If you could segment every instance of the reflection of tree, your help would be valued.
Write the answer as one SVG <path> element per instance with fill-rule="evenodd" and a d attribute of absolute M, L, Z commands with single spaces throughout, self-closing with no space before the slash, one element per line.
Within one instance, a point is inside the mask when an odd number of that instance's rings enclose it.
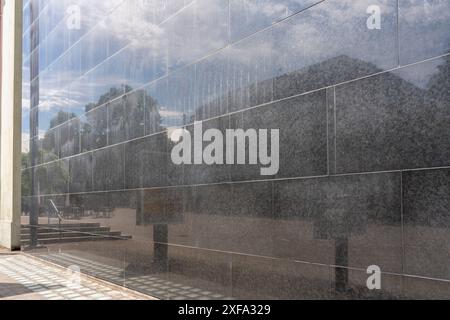
<path fill-rule="evenodd" d="M 447 89 L 450 88 L 450 56 L 443 57 L 444 63 L 437 67 L 439 72 L 432 76 L 428 84 L 428 96 L 435 99 L 443 102 L 444 103 L 448 103 L 450 100 L 450 90 Z"/>
<path fill-rule="evenodd" d="M 57 135 L 55 128 L 66 122 L 67 120 L 75 117 L 75 113 L 70 113 L 63 111 L 59 111 L 50 121 L 50 126 L 42 139 L 40 137 L 39 143 L 42 147 L 39 151 L 38 157 L 44 161 L 42 162 L 50 162 L 59 159 L 59 132 Z"/>
<path fill-rule="evenodd" d="M 94 109 L 111 101 L 123 95 L 124 93 L 124 88 L 126 93 L 127 92 L 131 91 L 131 87 L 127 86 L 123 87 L 119 87 L 121 88 L 114 87 L 110 88 L 109 91 L 101 95 L 97 102 L 89 103 L 87 104 L 85 108 L 85 112 L 87 113 Z"/>
<path fill-rule="evenodd" d="M 157 132 L 162 131 L 161 122 L 161 117 L 159 111 L 160 107 L 158 102 L 152 97 L 147 94 L 145 90 L 138 90 L 134 91 L 129 85 L 116 88 L 112 88 L 106 93 L 100 96 L 97 102 L 86 105 L 85 110 L 85 120 L 79 124 L 81 133 L 81 144 L 82 152 L 89 150 L 95 149 L 106 144 L 106 137 L 109 131 L 110 136 L 119 136 L 121 141 L 137 138 L 144 135 L 144 121 L 148 132 Z"/>
<path fill-rule="evenodd" d="M 31 178 L 29 172 L 29 170 L 23 170 L 22 173 L 21 185 L 22 195 L 27 196 L 31 194 Z M 22 168 L 28 168 L 29 166 L 29 154 L 27 153 L 22 153 Z"/>
<path fill-rule="evenodd" d="M 52 162 L 60 158 L 95 149 L 106 144 L 106 137 L 109 132 L 125 131 L 130 139 L 144 135 L 143 129 L 145 120 L 148 132 L 162 132 L 160 109 L 159 103 L 144 90 L 133 91 L 131 86 L 112 87 L 99 97 L 98 101 L 90 103 L 85 106 L 85 117 L 78 118 L 74 113 L 59 111 L 50 121 L 50 125 L 43 137 L 39 139 L 36 157 L 44 163 Z M 122 108 L 111 108 L 115 99 Z M 105 109 L 110 105 L 110 121 L 108 129 L 108 114 Z"/>

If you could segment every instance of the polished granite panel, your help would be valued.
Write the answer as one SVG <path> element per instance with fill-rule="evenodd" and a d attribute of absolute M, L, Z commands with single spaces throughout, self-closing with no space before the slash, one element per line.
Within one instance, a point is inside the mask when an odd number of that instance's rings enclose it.
<path fill-rule="evenodd" d="M 35 139 L 37 150 L 39 154 L 39 158 L 37 160 L 36 164 L 47 163 L 55 160 L 59 158 L 60 154 L 60 139 L 59 128 L 55 128 L 46 132 L 43 138 L 37 138 Z"/>
<path fill-rule="evenodd" d="M 449 248 L 450 242 L 450 217 L 448 213 L 450 206 L 450 170 L 437 170 L 410 172 L 403 173 L 403 186 L 405 233 L 405 271 L 407 274 L 433 278 L 450 280 Z"/>
<path fill-rule="evenodd" d="M 25 48 L 36 48 L 35 53 L 24 52 L 22 196 L 22 224 L 39 224 L 40 229 L 59 223 L 51 202 L 63 213 L 63 221 L 77 238 L 56 239 L 31 252 L 67 267 L 75 264 L 90 275 L 164 299 L 398 299 L 449 298 L 448 242 L 449 147 L 449 56 L 436 57 L 448 53 L 449 4 L 443 0 L 172 0 L 124 1 L 82 3 L 83 17 L 81 30 L 71 30 L 61 23 L 68 1 L 51 1 L 42 21 L 25 34 Z M 177 143 L 170 138 L 176 127 L 193 133 L 193 121 L 202 121 L 203 133 L 208 129 L 274 129 L 280 129 L 280 170 L 276 176 L 261 176 L 262 165 L 174 165 L 170 152 Z M 380 265 L 382 272 L 382 290 L 367 290 L 367 266 Z M 367 24 L 373 4 L 381 7 L 381 30 L 371 30 Z"/>
<path fill-rule="evenodd" d="M 448 166 L 450 162 L 450 151 L 448 147 L 450 140 L 450 121 L 448 69 L 450 58 L 446 57 L 406 68 L 393 72 L 386 73 L 355 82 L 340 86 L 336 88 L 336 127 L 337 173 L 349 173 Z"/>
<path fill-rule="evenodd" d="M 407 299 L 422 300 L 448 300 L 450 297 L 450 286 L 447 282 L 431 279 L 405 276 L 403 280 L 404 285 L 403 286 L 405 295 Z"/>
<path fill-rule="evenodd" d="M 34 173 L 35 183 L 38 187 L 38 191 L 39 195 L 59 194 L 63 194 L 68 192 L 68 181 L 69 175 L 68 160 L 62 160 L 60 161 L 52 162 L 52 163 L 34 168 Z"/>
<path fill-rule="evenodd" d="M 258 182 L 256 183 L 233 184 L 232 189 L 231 210 L 230 215 L 233 226 L 228 232 L 228 236 L 232 241 L 230 248 L 227 250 L 232 252 L 273 257 L 273 233 L 275 221 L 273 211 L 273 182 Z"/>
<path fill-rule="evenodd" d="M 184 248 L 173 246 L 168 246 L 168 253 L 169 256 L 167 265 L 169 270 L 168 275 L 171 282 L 178 290 L 169 290 L 168 299 L 177 300 L 183 299 L 192 300 L 213 299 L 217 300 L 230 299 L 232 292 L 232 256 L 227 253 L 191 248 Z"/>
<path fill-rule="evenodd" d="M 274 55 L 272 31 L 268 30 L 251 37 L 230 47 L 225 51 L 228 56 L 228 95 L 229 111 L 233 112 L 269 102 L 273 100 L 273 79 L 275 74 L 274 67 Z"/>
<path fill-rule="evenodd" d="M 144 136 L 145 132 L 145 93 L 142 89 L 126 94 L 124 103 L 125 111 L 125 117 L 124 122 L 126 138 L 128 140 L 135 139 Z"/>
<path fill-rule="evenodd" d="M 327 115 L 326 90 L 278 102 L 244 112 L 243 118 L 245 130 L 252 129 L 279 129 L 279 173 L 274 176 L 260 176 L 260 165 L 248 165 L 241 168 L 244 172 L 244 176 L 249 180 L 256 179 L 301 177 L 310 176 L 319 176 L 327 174 Z M 270 141 L 267 145 L 271 146 Z"/>
<path fill-rule="evenodd" d="M 447 32 L 450 27 L 450 2 L 443 0 L 399 0 L 399 31 L 400 61 L 402 65 L 419 61 L 435 57 L 444 54 L 449 53 L 450 47 L 450 34 Z"/>
<path fill-rule="evenodd" d="M 184 210 L 185 200 L 184 189 L 174 188 L 170 189 L 152 189 L 135 191 L 135 205 L 132 204 L 130 210 L 135 212 L 135 221 L 137 226 L 150 227 L 157 225 L 175 225 L 183 223 L 184 215 Z M 158 242 L 168 243 L 168 239 L 166 236 L 165 239 L 160 238 Z M 125 206 L 116 206 L 120 208 Z M 151 231 L 153 234 L 154 230 Z"/>
<path fill-rule="evenodd" d="M 195 164 L 194 159 L 194 153 L 191 156 L 192 165 L 183 165 L 183 183 L 186 185 L 193 185 L 224 182 L 228 182 L 231 180 L 230 173 L 230 166 L 225 164 L 207 164 L 203 162 L 203 164 Z M 219 130 L 225 138 L 225 130 L 229 128 L 229 116 L 218 118 L 211 120 L 202 122 L 203 133 L 210 129 Z M 185 128 L 191 135 L 191 145 L 194 146 L 194 126 L 189 126 Z M 214 141 L 207 142 L 203 141 L 202 146 L 202 151 L 203 150 L 212 143 L 217 142 L 213 139 Z M 220 146 L 223 155 L 226 155 L 226 145 Z M 224 157 L 223 156 L 221 161 L 223 162 Z"/>
<path fill-rule="evenodd" d="M 367 281 L 372 274 L 368 274 L 365 270 L 331 267 L 331 278 L 333 298 L 339 300 L 400 300 L 409 299 L 410 297 L 404 295 L 403 288 L 404 281 L 403 277 L 399 275 L 387 274 L 383 273 L 380 275 L 381 279 L 381 290 L 369 290 L 367 286 Z"/>
<path fill-rule="evenodd" d="M 161 26 L 164 31 L 168 36 L 168 61 L 169 69 L 176 69 L 191 63 L 225 46 L 228 42 L 228 33 L 229 25 L 228 21 L 229 13 L 228 2 L 221 0 L 198 0 L 187 6 Z"/>
<path fill-rule="evenodd" d="M 77 117 L 60 126 L 60 158 L 66 158 L 80 153 L 81 149 L 81 122 Z"/>
<path fill-rule="evenodd" d="M 226 114 L 228 111 L 228 90 L 229 86 L 228 63 L 228 56 L 222 51 L 214 55 L 210 56 L 196 64 L 195 69 L 195 115 L 194 113 L 195 119 L 187 119 L 188 123 L 192 123 L 192 120 L 200 121 L 212 118 Z"/>
<path fill-rule="evenodd" d="M 70 172 L 69 185 L 69 192 L 71 193 L 88 192 L 92 191 L 93 185 L 92 176 L 93 164 L 92 153 L 86 153 L 81 155 L 73 157 L 69 159 L 69 168 Z"/>
<path fill-rule="evenodd" d="M 275 183 L 274 221 L 272 228 L 274 235 L 274 254 L 278 257 L 316 263 L 331 264 L 346 267 L 365 267 L 375 264 L 379 266 L 386 272 L 402 272 L 401 190 L 400 174 L 392 173 L 369 175 L 333 177 L 279 182 Z"/>
<path fill-rule="evenodd" d="M 97 106 L 103 105 L 124 94 L 127 87 L 119 80 L 125 78 L 125 62 L 124 51 L 121 51 L 121 53 L 113 56 L 105 60 L 90 72 L 86 74 L 83 79 L 85 88 L 87 94 L 85 98 L 87 98 L 89 102 Z M 89 107 L 85 107 L 87 113 Z"/>
<path fill-rule="evenodd" d="M 270 25 L 306 9 L 315 4 L 321 2 L 321 0 L 304 0 L 300 1 L 292 0 L 266 0 L 262 1 L 254 0 L 230 0 L 230 27 L 231 41 L 234 42 L 270 26 Z"/>
<path fill-rule="evenodd" d="M 231 216 L 232 210 L 232 189 L 230 185 L 225 184 L 223 185 L 202 186 L 189 188 L 186 192 L 186 204 L 184 225 L 178 228 L 172 227 L 169 230 L 169 235 L 175 239 L 183 234 L 185 238 L 181 240 L 188 245 L 203 248 L 227 251 L 235 240 L 228 236 L 230 231 L 235 227 Z M 175 233 L 171 234 L 173 228 Z"/>
<path fill-rule="evenodd" d="M 62 160 L 51 163 L 46 166 L 47 174 L 47 182 L 49 187 L 47 194 L 65 194 L 68 192 L 69 172 L 69 162 L 66 158 L 66 160 Z M 40 194 L 45 194 L 42 190 Z M 38 170 L 43 167 L 39 167 Z"/>
<path fill-rule="evenodd" d="M 233 297 L 240 299 L 254 299 L 273 300 L 282 299 L 293 300 L 316 299 L 331 299 L 330 270 L 328 266 L 309 264 L 305 264 L 287 260 L 268 259 L 261 257 L 238 255 L 233 255 L 232 270 L 232 281 Z"/>
<path fill-rule="evenodd" d="M 164 127 L 168 128 L 171 127 L 179 127 L 193 122 L 195 110 L 195 96 L 196 84 L 195 80 L 196 76 L 196 66 L 189 66 L 172 73 L 168 76 L 168 86 L 167 95 L 168 101 L 167 105 L 162 104 L 163 108 L 170 106 L 167 111 L 166 119 Z M 164 109 L 159 112 L 164 115 Z"/>
<path fill-rule="evenodd" d="M 81 118 L 82 123 L 81 142 L 81 151 L 84 152 L 104 147 L 107 145 L 107 130 L 108 132 L 107 123 L 107 106 L 105 105 L 100 107 L 96 108 L 91 111 L 89 106 L 85 106 L 88 112 Z"/>
<path fill-rule="evenodd" d="M 336 113 L 335 102 L 335 87 L 326 90 L 327 110 L 327 115 L 328 125 L 327 129 L 328 137 L 328 173 L 332 175 L 336 174 L 336 124 L 335 117 Z"/>
<path fill-rule="evenodd" d="M 153 134 L 160 132 L 173 125 L 173 123 L 179 124 L 179 113 L 171 107 L 169 102 L 168 79 L 165 77 L 154 82 L 144 88 L 145 96 L 145 135 Z"/>
<path fill-rule="evenodd" d="M 92 178 L 94 191 L 122 190 L 124 187 L 124 168 L 125 164 L 124 159 L 125 158 L 124 151 L 124 145 L 123 144 L 111 147 L 110 147 L 93 152 L 93 174 Z"/>
<path fill-rule="evenodd" d="M 123 286 L 125 280 L 124 263 L 126 255 L 126 246 L 123 241 L 92 241 L 87 242 L 60 244 L 53 244 L 46 247 L 45 253 L 37 251 L 35 254 L 42 255 L 42 258 L 66 267 L 76 265 L 80 267 L 81 271 L 85 274 L 111 282 Z"/>
<path fill-rule="evenodd" d="M 127 189 L 141 188 L 160 187 L 170 185 L 173 181 L 176 185 L 176 178 L 181 179 L 183 174 L 172 174 L 171 168 L 172 164 L 168 150 L 169 139 L 166 133 L 161 133 L 133 141 L 125 144 L 125 184 Z M 171 179 L 174 175 L 174 180 Z"/>
<path fill-rule="evenodd" d="M 254 254 L 273 256 L 271 231 L 273 226 L 272 211 L 272 183 L 261 182 L 263 183 L 245 184 L 221 185 L 205 187 L 192 187 L 181 191 L 177 188 L 172 190 L 175 198 L 168 203 L 175 203 L 175 207 L 181 207 L 181 200 L 183 196 L 186 207 L 184 213 L 180 216 L 181 208 L 173 210 L 171 214 L 166 213 L 169 225 L 168 235 L 169 243 L 202 248 L 206 248 L 230 252 Z M 162 191 L 154 191 L 158 194 L 162 195 Z M 147 197 L 150 201 L 151 197 Z"/>
<path fill-rule="evenodd" d="M 369 0 L 356 1 L 348 0 L 330 0 L 322 2 L 311 8 L 280 23 L 273 28 L 273 56 L 277 58 L 273 65 L 276 71 L 275 86 L 275 99 L 278 99 L 332 85 L 392 68 L 398 66 L 397 41 L 397 1 Z M 379 5 L 382 11 L 382 25 L 381 30 L 370 30 L 367 26 L 367 8 L 372 5 Z"/>
<path fill-rule="evenodd" d="M 125 98 L 119 98 L 107 104 L 107 111 L 108 117 L 107 121 L 108 129 L 107 128 L 108 136 L 108 144 L 113 145 L 127 140 L 126 133 L 126 118 L 128 114 L 127 110 L 125 108 Z"/>

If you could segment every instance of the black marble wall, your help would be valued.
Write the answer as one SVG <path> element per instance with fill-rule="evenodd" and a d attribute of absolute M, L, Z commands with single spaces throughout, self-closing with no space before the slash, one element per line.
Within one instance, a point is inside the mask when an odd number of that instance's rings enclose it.
<path fill-rule="evenodd" d="M 165 299 L 239 298 L 288 299 L 357 299 L 450 298 L 450 32 L 450 2 L 443 0 L 155 0 L 141 1 L 29 0 L 24 7 L 24 29 L 23 222 L 38 231 L 36 241 L 46 248 L 23 247 L 61 265 L 79 265 L 84 272 Z M 258 165 L 174 165 L 170 156 L 174 144 L 169 137 L 174 128 L 184 127 L 192 133 L 194 121 L 203 121 L 203 129 L 280 129 L 280 170 L 276 176 L 261 176 Z M 58 219 L 49 204 L 54 202 L 72 236 L 59 240 L 42 234 L 57 227 Z M 381 290 L 367 289 L 367 267 L 377 265 L 382 271 Z M 78 5 L 81 19 L 80 29 L 69 28 L 67 6 Z M 369 6 L 380 7 L 380 29 L 368 28 Z M 104 233 L 109 228 L 117 233 Z"/>

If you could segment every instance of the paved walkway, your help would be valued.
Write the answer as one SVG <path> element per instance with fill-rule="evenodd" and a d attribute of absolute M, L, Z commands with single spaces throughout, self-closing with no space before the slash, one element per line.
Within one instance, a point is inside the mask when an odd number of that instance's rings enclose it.
<path fill-rule="evenodd" d="M 0 250 L 0 300 L 146 300 L 145 296 L 106 285 L 102 283 L 83 276 L 80 277 L 76 272 L 62 269 L 45 263 L 25 255 L 18 253 L 11 254 Z"/>

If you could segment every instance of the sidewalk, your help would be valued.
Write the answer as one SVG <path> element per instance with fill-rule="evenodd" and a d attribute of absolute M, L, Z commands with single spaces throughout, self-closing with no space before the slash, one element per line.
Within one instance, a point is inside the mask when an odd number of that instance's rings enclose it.
<path fill-rule="evenodd" d="M 10 253 L 0 249 L 0 300 L 144 300 L 149 299 L 142 295 L 104 284 L 104 283 L 83 276 L 74 278 L 75 282 L 70 280 L 71 273 L 55 266 L 50 265 L 20 253 Z"/>

